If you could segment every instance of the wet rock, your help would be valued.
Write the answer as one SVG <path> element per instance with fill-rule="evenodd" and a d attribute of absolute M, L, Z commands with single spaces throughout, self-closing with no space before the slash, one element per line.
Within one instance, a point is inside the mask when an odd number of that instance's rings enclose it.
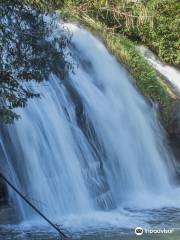
<path fill-rule="evenodd" d="M 174 104 L 174 108 L 170 117 L 169 125 L 168 130 L 169 135 L 170 139 L 170 143 L 175 155 L 177 160 L 180 161 L 180 101 L 177 101 L 175 105 Z"/>
<path fill-rule="evenodd" d="M 20 219 L 17 213 L 16 209 L 10 206 L 6 205 L 7 206 L 0 207 L 0 224 L 16 224 L 20 222 Z"/>
<path fill-rule="evenodd" d="M 7 192 L 7 187 L 3 180 L 0 177 L 0 224 L 18 224 L 16 223 L 20 222 L 20 217 L 18 215 L 17 209 L 12 204 L 9 200 L 8 191 Z"/>
<path fill-rule="evenodd" d="M 8 202 L 8 197 L 7 188 L 5 184 L 1 178 L 0 179 L 0 207 L 7 204 Z"/>
<path fill-rule="evenodd" d="M 170 134 L 173 134 L 180 138 L 180 101 L 177 101 L 174 106 L 171 116 L 170 115 L 169 129 L 168 129 Z"/>

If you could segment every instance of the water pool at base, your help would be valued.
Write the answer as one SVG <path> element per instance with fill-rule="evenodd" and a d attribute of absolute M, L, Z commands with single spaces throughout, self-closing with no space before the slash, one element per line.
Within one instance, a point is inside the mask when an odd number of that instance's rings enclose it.
<path fill-rule="evenodd" d="M 90 214 L 79 216 L 74 216 L 72 215 L 59 221 L 59 225 L 60 229 L 70 237 L 70 239 L 79 240 L 120 240 L 118 239 L 127 240 L 140 239 L 144 240 L 148 239 L 157 240 L 155 239 L 170 240 L 180 240 L 180 209 L 174 208 L 161 208 L 163 209 L 143 210 L 123 209 L 110 212 L 95 212 Z M 0 240 L 55 240 L 61 239 L 52 228 L 41 222 L 36 222 L 25 222 L 20 224 L 14 225 L 0 225 Z M 150 229 L 153 230 L 164 230 L 172 231 L 172 233 L 148 234 L 145 231 Z M 136 236 L 134 231 L 136 227 L 141 227 L 144 229 L 144 234 L 141 236 Z"/>

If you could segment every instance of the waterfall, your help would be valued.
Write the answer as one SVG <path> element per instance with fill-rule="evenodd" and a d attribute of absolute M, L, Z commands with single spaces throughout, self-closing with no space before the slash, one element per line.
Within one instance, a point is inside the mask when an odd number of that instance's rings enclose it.
<path fill-rule="evenodd" d="M 139 46 L 138 48 L 141 54 L 145 57 L 149 64 L 153 66 L 158 72 L 164 76 L 164 77 L 171 85 L 177 93 L 178 94 L 180 94 L 180 73 L 179 69 L 178 69 L 174 67 L 169 65 L 162 62 L 156 57 L 154 53 L 145 47 L 143 46 Z"/>
<path fill-rule="evenodd" d="M 9 166 L 7 170 L 9 177 L 20 190 L 42 211 L 53 220 L 71 215 L 78 216 L 85 214 L 102 213 L 111 212 L 119 208 L 150 208 L 172 204 L 175 199 L 173 193 L 171 196 L 172 189 L 174 189 L 172 181 L 174 175 L 173 156 L 168 152 L 164 133 L 159 123 L 155 108 L 145 101 L 134 85 L 133 81 L 129 74 L 106 49 L 102 42 L 87 31 L 72 24 L 65 24 L 72 32 L 71 56 L 67 56 L 75 63 L 74 71 L 69 74 L 69 78 L 63 81 L 51 73 L 47 82 L 34 86 L 41 93 L 41 98 L 30 100 L 27 107 L 23 109 L 17 109 L 17 113 L 21 115 L 21 119 L 17 120 L 14 124 L 1 127 L 1 137 L 0 148 L 3 158 Z M 20 199 L 11 193 L 12 197 L 16 203 L 24 220 L 34 220 L 38 216 Z"/>

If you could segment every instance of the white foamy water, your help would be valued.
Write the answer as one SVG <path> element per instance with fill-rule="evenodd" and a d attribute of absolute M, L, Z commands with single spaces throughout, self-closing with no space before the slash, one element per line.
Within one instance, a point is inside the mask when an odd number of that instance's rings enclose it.
<path fill-rule="evenodd" d="M 47 216 L 55 222 L 63 224 L 65 228 L 77 231 L 100 228 L 132 228 L 146 223 L 139 216 L 129 215 L 122 208 L 141 209 L 147 209 L 179 206 L 180 202 L 178 195 L 179 189 L 174 186 L 172 180 L 174 175 L 173 156 L 168 152 L 164 135 L 157 118 L 155 110 L 148 105 L 132 84 L 130 76 L 108 52 L 102 43 L 88 32 L 72 24 L 65 24 L 73 32 L 71 51 L 71 57 L 75 64 L 74 73 L 70 73 L 69 79 L 65 80 L 58 79 L 55 75 L 51 74 L 47 83 L 37 87 L 41 94 L 41 99 L 32 99 L 26 108 L 17 111 L 23 117 L 13 125 L 5 126 L 1 131 L 1 149 L 4 159 L 12 164 L 11 169 L 16 176 L 11 180 L 16 179 L 16 186 L 29 197 L 34 204 Z M 37 215 L 20 199 L 14 194 L 14 200 L 18 206 L 24 221 L 29 221 L 31 226 L 39 221 Z"/>
<path fill-rule="evenodd" d="M 154 68 L 163 75 L 168 82 L 173 86 L 177 93 L 178 92 L 180 95 L 180 70 L 174 67 L 164 63 L 157 59 L 157 58 L 154 53 L 143 46 L 141 46 L 137 49 L 139 49 L 141 53 Z"/>

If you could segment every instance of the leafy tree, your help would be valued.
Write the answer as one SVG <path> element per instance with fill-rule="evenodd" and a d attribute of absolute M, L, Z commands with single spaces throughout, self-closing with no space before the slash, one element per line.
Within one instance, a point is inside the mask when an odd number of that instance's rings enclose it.
<path fill-rule="evenodd" d="M 50 73 L 56 74 L 59 78 L 64 79 L 67 75 L 72 66 L 69 62 L 66 61 L 66 57 L 64 53 L 64 50 L 70 42 L 70 35 L 65 34 L 62 28 L 60 36 L 56 36 L 52 37 L 52 30 L 57 28 L 55 18 L 58 16 L 52 14 L 47 23 L 47 21 L 43 12 L 37 9 L 33 8 L 33 1 L 25 1 L 32 5 L 31 6 L 20 0 L 0 0 L 0 81 L 0 122 L 10 123 L 15 119 L 19 117 L 15 112 L 15 108 L 20 107 L 24 107 L 27 103 L 28 99 L 35 97 L 39 97 L 39 93 L 32 89 L 32 82 L 41 82 L 47 79 Z"/>

